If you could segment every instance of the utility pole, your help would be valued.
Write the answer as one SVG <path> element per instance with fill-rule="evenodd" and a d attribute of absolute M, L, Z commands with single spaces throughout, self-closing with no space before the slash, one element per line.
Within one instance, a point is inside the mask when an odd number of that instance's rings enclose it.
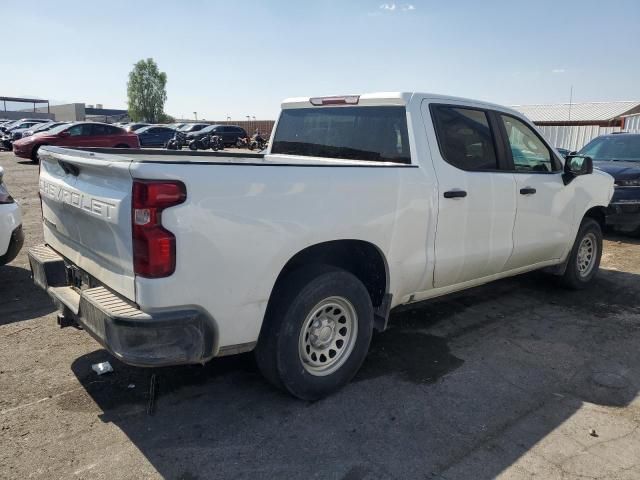
<path fill-rule="evenodd" d="M 573 95 L 573 85 L 571 85 L 570 88 L 569 108 L 568 111 L 568 120 L 570 123 L 571 119 L 572 99 Z"/>
<path fill-rule="evenodd" d="M 198 120 L 197 116 L 197 112 L 194 111 L 193 113 L 195 117 L 195 121 L 197 121 Z"/>

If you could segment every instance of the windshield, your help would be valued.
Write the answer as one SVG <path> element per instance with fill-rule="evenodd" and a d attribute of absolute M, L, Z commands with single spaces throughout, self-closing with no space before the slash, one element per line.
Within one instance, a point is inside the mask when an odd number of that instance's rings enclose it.
<path fill-rule="evenodd" d="M 61 123 L 44 123 L 34 126 L 33 129 L 32 129 L 34 133 L 36 132 L 45 130 L 49 130 L 60 124 Z"/>
<path fill-rule="evenodd" d="M 579 151 L 579 155 L 589 156 L 595 161 L 640 161 L 640 135 L 619 134 L 615 135 L 599 137 L 589 143 Z"/>
<path fill-rule="evenodd" d="M 275 134 L 271 153 L 385 162 L 410 163 L 410 152 L 405 108 L 398 106 L 373 106 L 371 107 L 331 107 L 286 109 L 282 111 Z"/>

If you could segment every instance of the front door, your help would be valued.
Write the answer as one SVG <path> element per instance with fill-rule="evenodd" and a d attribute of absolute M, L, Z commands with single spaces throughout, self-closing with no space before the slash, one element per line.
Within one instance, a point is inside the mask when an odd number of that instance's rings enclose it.
<path fill-rule="evenodd" d="M 435 244 L 435 264 L 433 284 L 435 288 L 451 286 L 502 272 L 513 250 L 512 235 L 516 212 L 516 187 L 513 173 L 500 170 L 502 157 L 497 150 L 502 147 L 496 141 L 496 136 L 487 111 L 470 107 L 432 104 L 429 108 L 425 101 L 423 105 L 423 116 L 432 116 L 437 139 L 429 141 L 438 184 L 438 214 Z"/>
<path fill-rule="evenodd" d="M 517 214 L 513 232 L 514 244 L 514 251 L 507 264 L 507 269 L 523 267 L 560 258 L 572 242 L 573 208 L 573 190 L 564 185 L 562 177 L 562 165 L 555 155 L 533 128 L 521 120 L 507 114 L 497 114 L 505 138 L 508 143 L 507 153 L 512 159 L 511 163 L 516 183 L 517 197 Z"/>

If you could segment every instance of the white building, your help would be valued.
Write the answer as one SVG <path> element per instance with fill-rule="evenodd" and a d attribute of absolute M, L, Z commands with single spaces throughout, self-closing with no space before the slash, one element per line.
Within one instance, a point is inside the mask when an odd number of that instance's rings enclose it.
<path fill-rule="evenodd" d="M 640 101 L 617 101 L 615 102 L 597 102 L 536 105 L 516 105 L 512 107 L 521 112 L 537 125 L 542 133 L 554 147 L 565 148 L 569 150 L 578 150 L 592 139 L 600 135 L 622 131 L 640 131 Z"/>

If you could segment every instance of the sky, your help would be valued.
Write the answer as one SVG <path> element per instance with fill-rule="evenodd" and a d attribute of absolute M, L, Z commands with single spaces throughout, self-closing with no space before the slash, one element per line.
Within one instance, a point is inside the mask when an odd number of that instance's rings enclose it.
<path fill-rule="evenodd" d="M 61 0 L 29 3 L 0 0 L 4 48 L 0 60 L 0 96 L 33 96 L 63 103 L 103 104 L 105 108 L 126 108 L 126 82 L 134 62 L 151 56 L 168 76 L 166 112 L 176 117 L 214 120 L 276 117 L 281 101 L 286 97 L 390 91 L 419 91 L 469 97 L 506 105 L 567 102 L 573 85 L 573 101 L 640 100 L 640 36 L 640 0 L 482 0 L 412 0 L 405 2 L 354 0 L 241 1 L 193 0 L 186 2 L 155 0 L 94 2 Z"/>

